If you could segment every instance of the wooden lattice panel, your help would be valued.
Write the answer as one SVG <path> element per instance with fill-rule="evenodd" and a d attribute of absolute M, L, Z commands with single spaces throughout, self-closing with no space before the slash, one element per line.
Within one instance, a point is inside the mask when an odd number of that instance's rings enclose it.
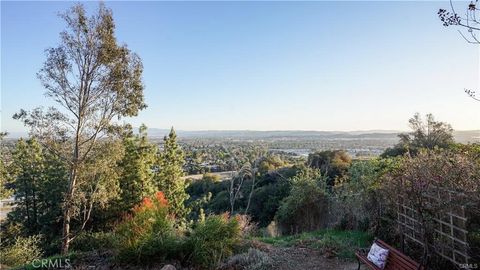
<path fill-rule="evenodd" d="M 470 257 L 468 254 L 468 249 L 467 236 L 468 232 L 466 227 L 467 223 L 467 218 L 465 214 L 465 208 L 461 206 L 448 211 L 441 217 L 434 219 L 435 223 L 435 237 L 436 241 L 434 244 L 436 253 L 442 257 L 456 264 L 462 264 L 469 263 Z M 406 239 L 414 242 L 422 246 L 424 245 L 421 232 L 422 226 L 417 211 L 408 206 L 404 203 L 398 205 L 397 217 L 397 221 L 401 231 Z"/>

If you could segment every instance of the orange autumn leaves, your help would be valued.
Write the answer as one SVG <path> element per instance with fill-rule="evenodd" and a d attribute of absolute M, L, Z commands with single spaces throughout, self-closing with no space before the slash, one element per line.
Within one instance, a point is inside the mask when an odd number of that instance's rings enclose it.
<path fill-rule="evenodd" d="M 158 191 L 153 197 L 147 197 L 143 198 L 142 202 L 133 209 L 136 213 L 147 210 L 152 209 L 164 208 L 168 207 L 168 201 L 165 197 L 164 193 L 162 191 Z"/>

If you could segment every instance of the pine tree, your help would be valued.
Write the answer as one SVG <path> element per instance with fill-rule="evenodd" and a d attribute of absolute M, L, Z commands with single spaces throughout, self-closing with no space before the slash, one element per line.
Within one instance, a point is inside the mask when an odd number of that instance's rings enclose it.
<path fill-rule="evenodd" d="M 177 136 L 172 126 L 172 128 L 169 135 L 164 137 L 164 145 L 163 150 L 160 154 L 158 160 L 158 171 L 156 175 L 156 180 L 157 186 L 160 191 L 163 191 L 168 201 L 170 210 L 180 221 L 185 221 L 190 211 L 185 205 L 186 200 L 190 197 L 185 191 L 186 187 L 185 181 L 182 177 L 184 176 L 183 166 L 185 162 L 184 157 L 184 153 L 183 151 L 177 142 Z"/>
<path fill-rule="evenodd" d="M 49 243 L 58 238 L 61 231 L 62 225 L 61 219 L 62 215 L 63 194 L 67 191 L 68 170 L 62 160 L 42 147 L 37 140 L 32 138 L 27 140 L 20 139 L 17 143 L 12 155 L 12 161 L 8 169 L 8 173 L 12 177 L 15 188 L 14 194 L 16 202 L 16 206 L 8 216 L 7 223 L 14 225 L 18 225 L 21 229 L 18 233 L 24 236 L 41 234 L 45 238 L 45 243 Z"/>
<path fill-rule="evenodd" d="M 35 139 L 30 139 L 26 140 L 20 139 L 17 143 L 13 155 L 12 166 L 10 170 L 14 174 L 15 198 L 17 205 L 14 212 L 17 220 L 24 221 L 23 224 L 28 233 L 39 232 L 39 198 L 40 186 L 43 180 L 43 158 L 41 146 Z"/>
<path fill-rule="evenodd" d="M 157 147 L 148 141 L 147 136 L 147 129 L 145 125 L 142 125 L 139 130 L 139 134 L 135 135 L 129 130 L 123 139 L 124 155 L 118 165 L 122 170 L 120 177 L 120 186 L 121 192 L 120 199 L 120 205 L 121 211 L 129 211 L 144 198 L 154 194 L 156 187 L 154 181 L 154 175 L 153 168 L 155 164 L 157 152 Z"/>
<path fill-rule="evenodd" d="M 3 138 L 8 134 L 0 132 L 0 199 L 8 198 L 12 194 L 11 190 L 7 188 L 7 185 L 10 181 L 10 177 L 7 170 L 6 165 L 5 156 L 3 152 L 2 145 Z"/>

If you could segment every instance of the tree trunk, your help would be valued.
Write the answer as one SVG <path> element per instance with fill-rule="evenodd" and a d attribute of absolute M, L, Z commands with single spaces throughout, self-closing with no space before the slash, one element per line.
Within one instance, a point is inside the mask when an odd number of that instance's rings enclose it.
<path fill-rule="evenodd" d="M 74 188 L 76 180 L 76 170 L 72 169 L 70 180 L 69 188 L 68 192 L 65 197 L 65 202 L 63 214 L 63 219 L 62 242 L 62 246 L 61 251 L 64 256 L 68 253 L 70 240 L 70 232 L 71 210 L 71 204 L 73 196 Z"/>
<path fill-rule="evenodd" d="M 64 256 L 65 255 L 68 253 L 70 240 L 70 215 L 71 217 L 70 211 L 70 207 L 68 206 L 64 209 L 63 218 L 63 223 L 62 242 L 61 252 Z"/>
<path fill-rule="evenodd" d="M 256 175 L 254 174 L 256 174 L 255 169 L 252 169 L 252 185 L 248 200 L 247 205 L 245 211 L 245 215 L 247 215 L 250 205 L 252 196 L 255 188 Z"/>
<path fill-rule="evenodd" d="M 30 208 L 28 192 L 28 187 L 29 189 L 26 178 L 24 175 L 24 197 L 26 209 L 25 210 L 27 211 L 25 211 L 27 219 L 27 224 L 29 224 L 29 226 L 32 226 L 30 216 Z"/>
<path fill-rule="evenodd" d="M 74 197 L 74 194 L 77 177 L 77 171 L 79 163 L 80 149 L 80 135 L 83 121 L 82 117 L 83 113 L 83 106 L 80 105 L 78 111 L 78 118 L 74 140 L 74 146 L 70 171 L 69 183 L 67 193 L 65 196 L 65 199 L 63 213 L 63 219 L 62 242 L 61 252 L 64 256 L 68 253 L 70 241 L 71 241 L 70 228 L 70 224 L 72 212 L 72 201 Z M 83 101 L 83 96 L 80 92 L 80 96 L 79 100 Z M 83 80 L 81 82 L 80 89 L 83 89 Z"/>
<path fill-rule="evenodd" d="M 33 177 L 32 186 L 32 194 L 33 214 L 33 224 L 34 228 L 37 228 L 38 223 L 37 210 L 36 188 L 35 188 L 37 184 L 36 181 L 35 177 Z"/>
<path fill-rule="evenodd" d="M 67 194 L 65 196 L 65 201 L 63 215 L 63 222 L 62 239 L 62 243 L 61 252 L 64 256 L 68 253 L 71 236 L 70 231 L 71 211 L 72 203 L 75 187 L 77 174 L 76 169 L 76 165 L 73 165 L 71 170 L 70 177 L 70 181 Z"/>

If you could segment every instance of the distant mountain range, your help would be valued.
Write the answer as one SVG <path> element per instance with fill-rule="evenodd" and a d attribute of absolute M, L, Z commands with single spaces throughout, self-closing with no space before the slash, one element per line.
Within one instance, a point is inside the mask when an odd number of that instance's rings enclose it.
<path fill-rule="evenodd" d="M 243 139 L 269 139 L 292 138 L 345 139 L 397 139 L 398 134 L 402 133 L 402 131 L 394 130 L 377 130 L 355 131 L 314 131 L 292 130 L 265 131 L 245 130 L 210 130 L 198 131 L 176 130 L 177 134 L 180 138 L 220 138 Z M 480 130 L 468 130 L 466 131 L 454 131 L 455 139 L 459 142 L 480 142 Z M 156 138 L 160 138 L 168 134 L 170 130 L 166 129 L 149 128 L 148 131 L 149 137 Z"/>
<path fill-rule="evenodd" d="M 300 138 L 319 139 L 388 139 L 396 140 L 398 135 L 403 131 L 393 130 L 376 130 L 354 131 L 315 131 L 293 130 L 264 131 L 248 130 L 204 130 L 198 131 L 176 130 L 178 136 L 185 139 L 200 138 L 247 139 L 253 140 L 270 139 L 291 139 Z M 467 143 L 468 142 L 480 142 L 480 130 L 467 130 L 463 131 L 454 131 L 455 139 L 459 142 Z M 169 133 L 170 129 L 148 128 L 148 136 L 155 139 L 161 138 Z M 27 134 L 23 132 L 11 132 L 8 137 L 14 139 L 14 138 L 25 137 Z"/>

